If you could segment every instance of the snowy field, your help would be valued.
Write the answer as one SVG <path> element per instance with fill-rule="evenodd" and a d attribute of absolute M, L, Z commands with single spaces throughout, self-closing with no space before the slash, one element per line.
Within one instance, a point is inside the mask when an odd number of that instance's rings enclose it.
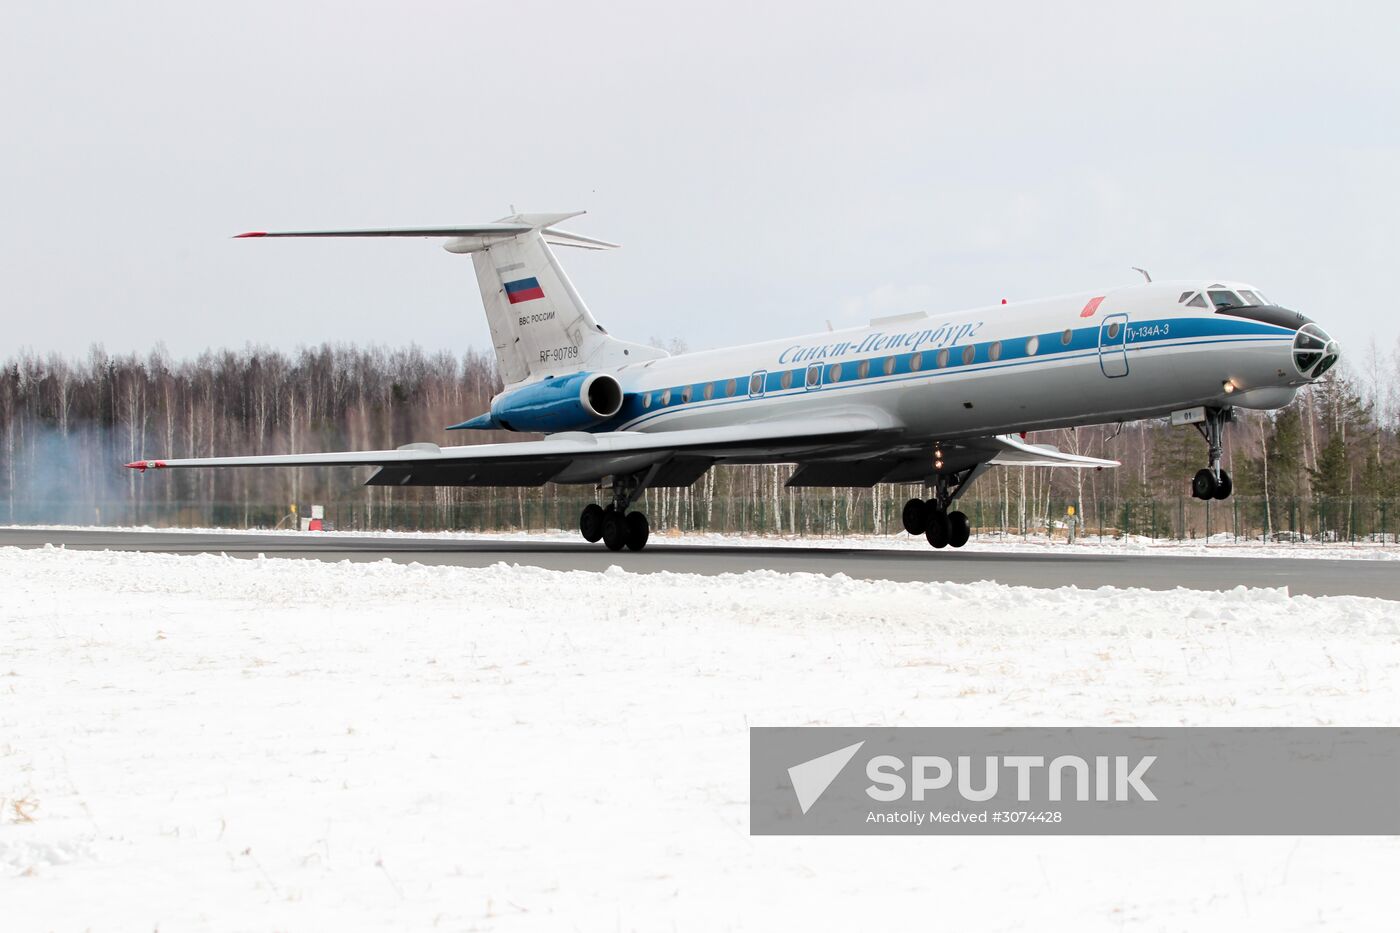
<path fill-rule="evenodd" d="M 1091 555 L 1232 556 L 1383 560 L 1400 560 L 1400 546 L 1391 534 L 1384 545 L 1374 542 L 1337 542 L 1269 543 L 1239 538 L 1223 533 L 1195 541 L 1179 541 L 1133 536 L 1119 538 L 1088 536 L 1069 543 L 1062 532 L 1052 539 L 1043 534 L 973 537 L 965 547 L 966 551 L 988 553 L 1045 553 Z M 476 532 L 454 531 L 431 532 L 363 531 L 305 532 L 285 529 L 176 528 L 57 525 L 10 525 L 1 527 L 30 530 L 189 533 L 194 534 L 264 535 L 274 538 L 296 537 L 305 535 L 361 538 L 455 540 L 478 542 L 529 543 L 583 543 L 576 528 L 517 532 Z M 903 532 L 881 535 L 824 536 L 729 534 L 652 529 L 652 543 L 692 546 L 739 547 L 745 546 L 882 550 L 931 550 L 925 538 Z"/>
<path fill-rule="evenodd" d="M 1400 603 L 1356 597 L 1290 597 L 1283 591 L 1042 590 L 983 584 L 895 583 L 763 571 L 731 576 L 561 572 L 499 564 L 487 569 L 0 548 L 0 930 L 736 930 L 925 928 L 1012 929 L 1392 929 L 1400 908 L 1400 838 L 967 838 L 792 838 L 748 836 L 747 747 L 749 725 L 1396 725 L 1400 706 Z"/>

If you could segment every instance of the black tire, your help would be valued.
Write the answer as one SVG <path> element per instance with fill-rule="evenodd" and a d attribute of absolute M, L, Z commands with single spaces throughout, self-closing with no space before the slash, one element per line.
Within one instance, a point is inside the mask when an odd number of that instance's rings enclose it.
<path fill-rule="evenodd" d="M 903 508 L 902 517 L 903 526 L 907 533 L 913 536 L 924 534 L 927 527 L 927 518 L 929 510 L 928 502 L 915 498 L 908 501 Z"/>
<path fill-rule="evenodd" d="M 951 527 L 948 514 L 943 510 L 931 505 L 928 511 L 928 521 L 925 535 L 929 544 L 937 549 L 942 549 L 950 543 Z"/>
<path fill-rule="evenodd" d="M 1214 498 L 1218 500 L 1225 500 L 1232 494 L 1233 486 L 1232 480 L 1227 472 L 1222 469 L 1220 473 L 1219 481 L 1214 493 Z"/>
<path fill-rule="evenodd" d="M 627 545 L 628 529 L 625 520 L 614 511 L 610 510 L 605 510 L 602 526 L 602 540 L 609 551 L 620 551 Z"/>
<path fill-rule="evenodd" d="M 625 521 L 627 532 L 626 546 L 633 551 L 641 551 L 646 545 L 649 538 L 649 522 L 643 513 L 634 511 L 627 515 Z"/>
<path fill-rule="evenodd" d="M 1195 475 L 1192 482 L 1192 496 L 1198 499 L 1207 500 L 1214 498 L 1217 488 L 1217 484 L 1214 476 L 1209 469 L 1201 469 Z"/>
<path fill-rule="evenodd" d="M 950 529 L 948 544 L 954 548 L 959 548 L 965 545 L 970 537 L 970 523 L 966 515 L 960 511 L 954 511 L 948 514 Z"/>
<path fill-rule="evenodd" d="M 601 539 L 604 514 L 604 509 L 594 502 L 583 509 L 580 519 L 580 530 L 583 538 L 590 543 L 595 543 Z"/>

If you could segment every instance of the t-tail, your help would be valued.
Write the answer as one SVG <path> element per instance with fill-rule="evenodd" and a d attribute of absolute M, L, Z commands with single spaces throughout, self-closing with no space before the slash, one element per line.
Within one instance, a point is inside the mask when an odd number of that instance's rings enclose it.
<path fill-rule="evenodd" d="M 667 352 L 651 346 L 626 342 L 612 337 L 593 317 L 554 255 L 550 244 L 595 249 L 617 248 L 615 244 L 556 229 L 554 225 L 584 212 L 548 214 L 514 214 L 491 223 L 447 227 L 244 233 L 239 237 L 445 237 L 444 249 L 452 253 L 471 254 L 501 375 L 507 392 L 551 377 L 604 372 L 632 363 L 665 357 Z M 498 427 L 488 414 L 452 427 L 457 428 Z"/>

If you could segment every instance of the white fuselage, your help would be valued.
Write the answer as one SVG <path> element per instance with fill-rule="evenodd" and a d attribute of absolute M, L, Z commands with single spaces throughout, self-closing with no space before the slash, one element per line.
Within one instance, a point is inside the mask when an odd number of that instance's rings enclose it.
<path fill-rule="evenodd" d="M 1204 291 L 1203 282 L 1162 282 L 1077 295 L 998 305 L 942 315 L 915 314 L 873 321 L 869 326 L 683 355 L 624 366 L 614 371 L 628 396 L 620 415 L 594 430 L 665 431 L 853 411 L 874 413 L 909 436 L 947 439 L 1152 417 L 1199 405 L 1275 408 L 1286 404 L 1309 379 L 1294 366 L 1293 343 L 1297 329 L 1183 305 L 1184 293 Z"/>

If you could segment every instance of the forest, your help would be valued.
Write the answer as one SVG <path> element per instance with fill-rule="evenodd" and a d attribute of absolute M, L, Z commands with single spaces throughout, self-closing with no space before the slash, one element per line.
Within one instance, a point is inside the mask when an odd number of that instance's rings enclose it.
<path fill-rule="evenodd" d="M 82 359 L 23 353 L 6 360 L 0 373 L 0 519 L 10 523 L 182 526 L 286 527 L 319 504 L 337 529 L 537 530 L 574 527 L 580 507 L 597 497 L 591 487 L 493 488 L 398 488 L 362 486 L 372 469 L 199 470 L 140 475 L 121 466 L 138 458 L 284 453 L 394 447 L 411 442 L 486 443 L 522 436 L 479 432 L 447 433 L 443 428 L 486 410 L 499 385 L 493 355 L 327 344 L 290 353 L 251 346 L 177 361 L 164 354 L 113 356 L 96 347 Z M 1362 352 L 1275 413 L 1241 412 L 1227 433 L 1225 465 L 1235 479 L 1235 496 L 1224 502 L 1202 503 L 1189 498 L 1188 479 L 1205 461 L 1204 443 L 1194 429 L 1152 421 L 1032 434 L 1030 440 L 1123 462 L 1120 469 L 1096 471 L 996 468 L 974 483 L 961 502 L 978 535 L 1065 532 L 1071 506 L 1079 534 L 1196 538 L 1219 534 L 1277 540 L 1394 540 L 1400 514 L 1400 353 Z M 896 533 L 900 508 L 919 486 L 858 489 L 786 489 L 789 466 L 722 466 L 688 489 L 652 490 L 643 504 L 658 534 L 670 529 L 785 534 Z"/>

